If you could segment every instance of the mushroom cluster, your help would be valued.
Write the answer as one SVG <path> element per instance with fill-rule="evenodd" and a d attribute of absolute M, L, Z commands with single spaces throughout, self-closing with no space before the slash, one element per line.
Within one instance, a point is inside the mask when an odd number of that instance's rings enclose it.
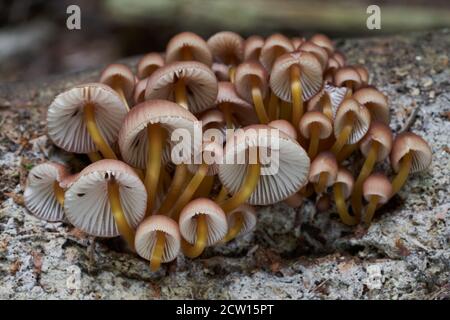
<path fill-rule="evenodd" d="M 205 40 L 193 33 L 183 32 L 170 39 L 164 54 L 150 53 L 142 57 L 137 66 L 135 75 L 127 65 L 111 64 L 103 71 L 98 82 L 79 85 L 59 94 L 48 108 L 48 135 L 56 146 L 68 152 L 88 155 L 92 163 L 76 174 L 63 164 L 48 161 L 30 170 L 24 197 L 28 210 L 39 218 L 50 221 L 66 220 L 89 235 L 97 237 L 123 237 L 130 249 L 149 261 L 152 270 L 157 270 L 161 264 L 174 260 L 181 252 L 189 258 L 199 257 L 206 247 L 228 242 L 253 230 L 257 220 L 255 207 L 283 202 L 293 207 L 299 207 L 304 199 L 316 197 L 317 208 L 328 208 L 327 193 L 332 193 L 337 211 L 343 223 L 349 225 L 370 224 L 376 211 L 401 189 L 409 175 L 427 168 L 431 161 L 431 147 L 420 137 L 407 131 L 394 137 L 389 125 L 389 108 L 386 96 L 369 84 L 369 74 L 364 66 L 348 65 L 343 54 L 337 51 L 329 37 L 319 34 L 307 39 L 286 37 L 277 33 L 265 39 L 256 35 L 245 39 L 233 32 L 220 32 Z M 390 178 L 383 172 L 374 172 L 375 164 L 388 160 L 396 174 Z M 360 169 L 357 161 L 359 153 L 366 159 Z"/>

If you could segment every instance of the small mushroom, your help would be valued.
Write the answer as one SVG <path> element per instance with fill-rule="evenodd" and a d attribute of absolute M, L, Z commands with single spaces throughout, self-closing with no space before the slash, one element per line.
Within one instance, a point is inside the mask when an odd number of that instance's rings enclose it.
<path fill-rule="evenodd" d="M 393 138 L 390 128 L 386 125 L 380 122 L 372 122 L 368 132 L 360 142 L 360 148 L 361 152 L 366 158 L 366 159 L 356 180 L 355 187 L 352 197 L 352 205 L 353 211 L 358 220 L 361 216 L 362 204 L 362 189 L 363 183 L 371 173 L 377 161 L 382 161 L 388 157 L 391 151 Z"/>
<path fill-rule="evenodd" d="M 158 53 L 153 52 L 145 55 L 140 59 L 137 65 L 137 75 L 140 80 L 147 78 L 152 75 L 154 71 L 161 67 L 165 65 L 164 58 Z"/>
<path fill-rule="evenodd" d="M 150 267 L 152 271 L 157 271 L 160 267 L 161 263 L 166 263 L 175 260 L 180 250 L 181 239 L 178 224 L 173 220 L 163 215 L 152 215 L 143 221 L 139 226 L 136 233 L 135 244 L 136 252 L 143 258 L 150 261 Z"/>
<path fill-rule="evenodd" d="M 327 50 L 320 46 L 313 43 L 314 42 L 308 41 L 306 41 L 302 43 L 298 49 L 299 50 L 312 53 L 318 59 L 321 64 L 323 70 L 325 70 L 328 64 L 329 55 L 328 54 Z"/>
<path fill-rule="evenodd" d="M 130 109 L 128 103 L 133 96 L 134 89 L 135 83 L 135 77 L 133 73 L 130 68 L 125 65 L 121 64 L 111 64 L 102 71 L 100 78 L 100 82 L 109 86 L 118 93 L 127 109 L 128 110 Z"/>
<path fill-rule="evenodd" d="M 260 123 L 267 124 L 269 120 L 264 104 L 264 99 L 268 91 L 268 74 L 262 65 L 254 60 L 250 62 L 245 62 L 239 65 L 236 70 L 235 83 L 236 90 L 240 97 L 253 104 Z"/>
<path fill-rule="evenodd" d="M 350 66 L 345 66 L 347 67 L 342 67 L 337 70 L 334 75 L 334 84 L 339 87 L 347 87 L 347 97 L 351 96 L 353 92 L 360 88 L 362 84 L 362 80 L 360 75 L 356 69 Z"/>
<path fill-rule="evenodd" d="M 360 76 L 361 80 L 361 86 L 367 86 L 369 81 L 369 74 L 367 68 L 362 65 L 356 65 L 352 67 L 357 71 Z"/>
<path fill-rule="evenodd" d="M 171 38 L 167 45 L 166 52 L 166 62 L 171 63 L 177 61 L 197 61 L 202 63 L 208 66 L 212 66 L 212 55 L 210 50 L 205 40 L 196 34 L 191 32 L 183 32 L 178 34 Z"/>
<path fill-rule="evenodd" d="M 144 218 L 147 201 L 147 196 L 145 188 L 139 177 L 129 165 L 117 160 L 104 159 L 94 163 L 83 169 L 65 193 L 64 207 L 68 220 L 76 227 L 90 235 L 101 237 L 113 237 L 122 235 L 132 249 L 134 246 L 134 231 Z"/>
<path fill-rule="evenodd" d="M 346 60 L 344 54 L 338 51 L 335 51 L 332 55 L 331 57 L 337 61 L 339 63 L 340 67 L 344 67 L 346 64 Z"/>
<path fill-rule="evenodd" d="M 292 40 L 291 41 L 295 51 L 296 50 L 300 47 L 300 46 L 302 43 L 306 41 L 305 38 L 298 37 L 294 37 L 290 39 Z"/>
<path fill-rule="evenodd" d="M 297 130 L 293 127 L 291 123 L 285 120 L 281 119 L 278 120 L 270 121 L 269 126 L 278 129 L 282 132 L 289 136 L 291 139 L 296 140 L 297 140 Z"/>
<path fill-rule="evenodd" d="M 278 58 L 274 64 L 270 78 L 270 86 L 273 92 L 281 99 L 285 101 L 292 102 L 292 124 L 297 127 L 303 114 L 303 102 L 309 99 L 317 93 L 322 88 L 322 75 L 323 71 L 320 63 L 316 57 L 310 53 L 302 51 L 295 51 L 297 52 L 288 53 Z"/>
<path fill-rule="evenodd" d="M 364 220 L 366 225 L 370 225 L 378 205 L 385 204 L 391 197 L 393 191 L 392 186 L 389 180 L 385 175 L 378 173 L 374 173 L 367 178 L 364 182 L 363 187 L 363 193 L 364 197 L 369 203 L 365 211 L 365 218 Z"/>
<path fill-rule="evenodd" d="M 431 149 L 425 140 L 424 140 L 419 136 L 410 132 L 406 132 L 398 135 L 394 141 L 390 158 L 391 165 L 397 174 L 392 182 L 392 186 L 393 190 L 392 195 L 397 194 L 407 179 L 408 175 L 425 170 L 430 166 L 432 159 L 432 153 Z"/>
<path fill-rule="evenodd" d="M 354 179 L 351 173 L 346 169 L 341 166 L 338 170 L 335 182 L 334 181 L 333 190 L 334 198 L 337 210 L 341 220 L 344 224 L 349 225 L 354 225 L 358 223 L 358 220 L 354 216 L 350 215 L 347 209 L 346 201 L 352 193 L 354 184 Z"/>
<path fill-rule="evenodd" d="M 59 147 L 69 152 L 89 154 L 99 150 L 105 158 L 116 159 L 116 155 L 110 146 L 117 140 L 119 130 L 124 118 L 127 114 L 127 110 L 119 95 L 108 86 L 97 83 L 89 83 L 72 88 L 58 95 L 48 108 L 47 119 L 48 134 L 52 141 Z"/>
<path fill-rule="evenodd" d="M 64 188 L 60 186 L 60 183 L 69 176 L 68 169 L 63 165 L 52 162 L 46 162 L 33 167 L 28 176 L 24 193 L 24 202 L 26 207 L 32 214 L 41 219 L 53 222 L 56 221 L 62 221 L 64 218 L 64 211 L 63 207 L 64 203 Z"/>
<path fill-rule="evenodd" d="M 255 209 L 251 206 L 246 204 L 242 204 L 237 208 L 227 214 L 228 230 L 226 235 L 222 241 L 227 242 L 237 237 L 240 237 L 251 232 L 255 228 L 256 224 L 256 213 Z"/>
<path fill-rule="evenodd" d="M 346 96 L 347 88 L 337 87 L 326 83 L 321 91 L 320 91 L 307 102 L 307 111 L 320 111 L 327 116 L 330 120 L 334 120 L 338 108 L 339 108 Z"/>
<path fill-rule="evenodd" d="M 145 101 L 145 91 L 147 87 L 148 78 L 144 78 L 144 79 L 139 80 L 135 87 L 134 96 L 134 100 L 135 104 L 138 104 Z"/>
<path fill-rule="evenodd" d="M 319 153 L 311 163 L 309 174 L 309 180 L 314 186 L 316 192 L 319 193 L 325 192 L 326 188 L 334 184 L 336 180 L 338 169 L 336 158 L 334 154 L 325 150 L 324 152 Z"/>
<path fill-rule="evenodd" d="M 318 149 L 319 145 L 319 141 L 326 139 L 331 136 L 333 131 L 332 124 L 329 118 L 322 113 L 317 111 L 310 111 L 305 113 L 305 114 L 300 121 L 299 126 L 299 130 L 303 136 L 309 140 L 308 156 L 312 159 L 316 156 Z"/>
<path fill-rule="evenodd" d="M 206 247 L 211 246 L 223 239 L 227 233 L 228 228 L 227 219 L 222 209 L 212 200 L 205 198 L 198 198 L 188 203 L 183 209 L 179 218 L 179 226 L 182 237 L 181 244 L 183 252 L 188 257 L 193 258 L 197 257 L 203 252 Z"/>
<path fill-rule="evenodd" d="M 228 31 L 223 31 L 215 34 L 208 39 L 207 43 L 212 53 L 214 58 L 220 62 L 230 66 L 229 73 L 230 82 L 234 82 L 235 73 L 235 69 L 239 63 L 243 60 L 244 54 L 244 40 L 241 36 L 236 33 Z"/>
<path fill-rule="evenodd" d="M 371 115 L 372 120 L 381 122 L 385 124 L 385 125 L 389 125 L 390 119 L 389 108 L 387 98 L 386 96 L 374 88 L 367 87 L 358 90 L 353 94 L 353 98 L 368 109 Z"/>
<path fill-rule="evenodd" d="M 229 82 L 230 80 L 229 74 L 230 72 L 230 67 L 222 63 L 214 62 L 211 68 L 214 73 L 219 81 L 224 81 Z"/>
<path fill-rule="evenodd" d="M 369 111 L 352 98 L 346 98 L 337 110 L 334 125 L 334 134 L 336 138 L 336 141 L 331 150 L 336 156 L 346 144 L 354 144 L 361 140 L 368 131 L 371 119 Z"/>
<path fill-rule="evenodd" d="M 328 54 L 332 54 L 334 51 L 334 47 L 333 43 L 330 38 L 323 34 L 315 34 L 308 40 L 311 42 L 327 50 Z"/>
<path fill-rule="evenodd" d="M 263 38 L 257 35 L 253 35 L 251 36 L 245 40 L 244 45 L 244 61 L 254 60 L 259 61 L 261 50 L 265 42 Z"/>
<path fill-rule="evenodd" d="M 260 53 L 260 61 L 267 71 L 270 72 L 276 60 L 277 59 L 284 54 L 294 51 L 294 47 L 290 39 L 285 36 L 281 34 L 277 33 L 270 36 L 266 39 Z"/>
<path fill-rule="evenodd" d="M 211 107 L 217 96 L 217 80 L 212 70 L 205 65 L 195 61 L 188 61 L 184 62 L 175 62 L 165 65 L 154 72 L 148 79 L 147 88 L 145 94 L 146 100 L 161 99 L 173 101 L 194 113 L 199 113 Z"/>

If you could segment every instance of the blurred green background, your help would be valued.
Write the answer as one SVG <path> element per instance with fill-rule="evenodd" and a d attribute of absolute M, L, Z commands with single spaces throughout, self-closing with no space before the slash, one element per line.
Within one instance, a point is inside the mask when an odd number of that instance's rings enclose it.
<path fill-rule="evenodd" d="M 168 40 L 178 32 L 188 30 L 198 33 L 206 38 L 220 30 L 233 30 L 245 36 L 253 34 L 267 35 L 278 32 L 291 36 L 307 36 L 316 32 L 323 32 L 334 38 L 345 37 L 374 36 L 382 34 L 416 31 L 450 27 L 450 0 L 417 0 L 365 1 L 351 0 L 337 1 L 325 0 L 315 1 L 293 0 L 106 0 L 102 1 L 76 0 L 0 0 L 0 81 L 33 80 L 47 75 L 80 70 L 111 62 L 121 57 L 153 51 L 163 51 Z M 81 30 L 67 30 L 66 25 L 66 7 L 76 3 L 81 9 Z M 368 30 L 366 26 L 367 6 L 376 3 L 381 9 L 381 30 Z"/>

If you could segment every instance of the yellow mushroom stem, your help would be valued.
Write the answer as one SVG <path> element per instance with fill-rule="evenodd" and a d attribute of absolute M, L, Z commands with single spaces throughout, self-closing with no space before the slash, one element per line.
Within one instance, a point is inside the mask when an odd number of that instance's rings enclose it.
<path fill-rule="evenodd" d="M 54 194 L 58 202 L 62 207 L 64 204 L 64 198 L 65 190 L 60 187 L 59 182 L 55 181 L 53 185 Z"/>
<path fill-rule="evenodd" d="M 323 100 L 322 109 L 323 114 L 333 121 L 333 114 L 331 102 L 329 97 L 328 94 L 324 94 L 324 95 L 321 100 Z"/>
<path fill-rule="evenodd" d="M 211 176 L 207 176 L 205 177 L 200 185 L 194 195 L 194 198 L 203 197 L 208 197 L 213 187 L 214 183 L 214 177 L 212 174 Z"/>
<path fill-rule="evenodd" d="M 179 196 L 187 178 L 187 168 L 185 164 L 180 164 L 176 167 L 173 179 L 165 198 L 158 211 L 159 214 L 166 214 L 169 212 L 170 208 L 175 202 Z"/>
<path fill-rule="evenodd" d="M 240 205 L 244 203 L 249 199 L 256 187 L 258 183 L 260 177 L 261 167 L 259 163 L 254 164 L 249 164 L 247 168 L 247 172 L 242 184 L 237 192 L 230 198 L 223 202 L 220 206 L 226 213 L 231 211 L 235 209 Z"/>
<path fill-rule="evenodd" d="M 228 196 L 228 192 L 224 186 L 222 185 L 221 189 L 220 189 L 219 193 L 215 199 L 215 202 L 219 204 L 223 202 Z"/>
<path fill-rule="evenodd" d="M 325 191 L 327 187 L 327 184 L 329 173 L 324 171 L 319 174 L 319 179 L 317 183 L 314 186 L 316 193 L 321 193 Z"/>
<path fill-rule="evenodd" d="M 336 183 L 333 187 L 334 198 L 339 215 L 343 223 L 347 225 L 353 225 L 357 224 L 357 222 L 356 218 L 350 215 L 347 209 L 347 207 L 345 201 L 344 194 L 342 186 L 342 183 Z"/>
<path fill-rule="evenodd" d="M 367 155 L 367 157 L 355 182 L 351 200 L 352 209 L 357 221 L 360 221 L 361 214 L 362 208 L 362 187 L 364 182 L 371 173 L 375 165 L 377 159 L 380 143 L 376 141 L 372 141 L 371 146 Z"/>
<path fill-rule="evenodd" d="M 346 96 L 346 98 L 348 98 L 352 96 L 353 88 L 352 81 L 345 81 L 345 85 L 347 89 Z"/>
<path fill-rule="evenodd" d="M 134 250 L 134 243 L 135 233 L 133 229 L 129 226 L 126 220 L 121 203 L 120 196 L 119 184 L 114 180 L 116 179 L 112 178 L 108 183 L 108 196 L 112 214 L 113 214 L 114 220 L 117 226 L 119 232 L 126 241 L 131 249 Z"/>
<path fill-rule="evenodd" d="M 178 79 L 175 83 L 175 102 L 184 108 L 188 110 L 188 101 L 187 96 L 185 83 L 183 79 Z"/>
<path fill-rule="evenodd" d="M 412 156 L 410 152 L 403 156 L 401 160 L 400 165 L 400 169 L 396 176 L 394 178 L 392 182 L 392 193 L 391 197 L 400 191 L 400 190 L 405 183 L 410 172 L 412 165 Z"/>
<path fill-rule="evenodd" d="M 224 102 L 220 104 L 219 103 L 219 108 L 222 112 L 224 116 L 226 124 L 227 129 L 233 129 L 234 127 L 234 123 L 232 114 L 231 110 L 231 106 L 229 102 Z"/>
<path fill-rule="evenodd" d="M 353 112 L 350 112 L 345 115 L 344 124 L 344 126 L 331 149 L 332 152 L 336 155 L 339 153 L 347 142 L 353 130 L 354 120 L 354 116 Z"/>
<path fill-rule="evenodd" d="M 123 92 L 122 82 L 119 78 L 118 80 L 114 81 L 112 87 L 115 92 L 119 95 L 126 108 L 127 112 L 130 110 L 127 99 L 126 99 L 124 91 Z"/>
<path fill-rule="evenodd" d="M 147 155 L 146 172 L 144 182 L 147 192 L 147 211 L 146 216 L 149 216 L 152 212 L 156 197 L 157 191 L 158 182 L 160 177 L 161 167 L 161 162 L 163 148 L 164 134 L 164 130 L 157 124 L 150 124 L 147 126 L 148 146 Z"/>
<path fill-rule="evenodd" d="M 314 188 L 313 188 L 312 184 L 309 183 L 305 185 L 305 186 L 300 189 L 299 194 L 306 198 L 310 197 L 314 192 Z"/>
<path fill-rule="evenodd" d="M 302 96 L 301 75 L 300 67 L 295 64 L 290 67 L 291 92 L 292 94 L 292 124 L 297 127 L 303 114 L 303 100 Z"/>
<path fill-rule="evenodd" d="M 344 146 L 338 154 L 337 157 L 337 162 L 340 163 L 349 158 L 354 151 L 357 150 L 358 146 L 358 143 L 353 143 L 355 144 L 348 144 Z"/>
<path fill-rule="evenodd" d="M 239 213 L 235 213 L 235 221 L 233 225 L 231 226 L 230 227 L 227 233 L 223 239 L 222 240 L 223 243 L 229 242 L 230 241 L 236 237 L 239 233 L 244 225 L 244 219 L 241 213 L 237 212 Z"/>
<path fill-rule="evenodd" d="M 308 156 L 312 159 L 316 156 L 318 149 L 320 137 L 320 126 L 317 122 L 313 122 L 310 127 L 310 139 L 308 151 Z"/>
<path fill-rule="evenodd" d="M 370 198 L 369 203 L 367 206 L 365 214 L 365 218 L 364 220 L 366 225 L 368 226 L 370 225 L 376 210 L 379 202 L 380 196 L 376 195 L 372 195 Z"/>
<path fill-rule="evenodd" d="M 165 247 L 165 233 L 162 231 L 156 231 L 156 242 L 151 253 L 150 260 L 150 268 L 153 272 L 157 271 L 160 267 Z"/>
<path fill-rule="evenodd" d="M 101 153 L 95 152 L 91 152 L 87 154 L 91 162 L 93 163 L 97 161 L 99 161 L 103 159 L 101 155 L 99 154 Z"/>
<path fill-rule="evenodd" d="M 190 258 L 195 258 L 199 256 L 203 252 L 207 245 L 208 228 L 207 226 L 206 215 L 200 214 L 196 216 L 197 223 L 196 232 L 195 244 L 191 244 L 182 238 L 181 244 L 182 250 L 185 255 Z"/>
<path fill-rule="evenodd" d="M 183 46 L 181 50 L 181 57 L 183 61 L 189 61 L 193 60 L 193 57 L 191 48 L 188 46 Z"/>
<path fill-rule="evenodd" d="M 260 123 L 262 124 L 266 124 L 270 121 L 265 109 L 261 90 L 259 85 L 259 81 L 256 77 L 252 77 L 251 80 L 251 92 L 254 105 L 256 114 L 257 114 Z"/>
<path fill-rule="evenodd" d="M 194 194 L 202 182 L 206 175 L 208 171 L 208 164 L 202 163 L 195 174 L 187 185 L 182 193 L 178 198 L 173 206 L 170 210 L 168 214 L 171 217 L 173 217 L 175 221 L 178 221 L 180 211 L 192 198 Z"/>
<path fill-rule="evenodd" d="M 270 120 L 275 120 L 278 118 L 279 100 L 278 98 L 272 90 L 270 90 L 269 100 L 268 105 L 268 116 Z"/>
<path fill-rule="evenodd" d="M 279 109 L 279 114 L 278 118 L 284 120 L 291 122 L 292 120 L 292 104 L 288 102 L 284 101 L 281 101 L 281 105 Z"/>
<path fill-rule="evenodd" d="M 92 103 L 87 103 L 84 107 L 84 118 L 88 132 L 93 141 L 96 146 L 100 151 L 105 158 L 110 159 L 117 159 L 116 155 L 112 149 L 108 144 L 102 135 L 97 125 L 95 117 L 95 105 Z"/>
<path fill-rule="evenodd" d="M 231 84 L 232 83 L 236 82 L 235 81 L 236 68 L 233 64 L 231 67 L 230 65 L 228 72 Z"/>

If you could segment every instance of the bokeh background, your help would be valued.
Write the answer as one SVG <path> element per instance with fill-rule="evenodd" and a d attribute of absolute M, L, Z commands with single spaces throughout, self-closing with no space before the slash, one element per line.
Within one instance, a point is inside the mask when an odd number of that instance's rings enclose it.
<path fill-rule="evenodd" d="M 50 75 L 81 70 L 115 61 L 121 57 L 145 53 L 151 51 L 163 51 L 169 38 L 178 32 L 188 30 L 198 33 L 206 38 L 220 30 L 233 30 L 245 36 L 256 33 L 265 36 L 278 31 L 291 36 L 307 36 L 315 32 L 323 32 L 334 38 L 369 36 L 391 33 L 409 32 L 450 27 L 450 0 L 395 0 L 387 1 L 361 0 L 346 0 L 342 1 L 324 0 L 309 1 L 301 0 L 106 0 L 102 1 L 82 0 L 0 0 L 0 82 L 34 80 Z M 368 30 L 366 26 L 366 9 L 371 3 L 381 6 L 382 30 Z M 81 7 L 81 30 L 67 30 L 66 25 L 66 7 L 75 3 Z"/>

